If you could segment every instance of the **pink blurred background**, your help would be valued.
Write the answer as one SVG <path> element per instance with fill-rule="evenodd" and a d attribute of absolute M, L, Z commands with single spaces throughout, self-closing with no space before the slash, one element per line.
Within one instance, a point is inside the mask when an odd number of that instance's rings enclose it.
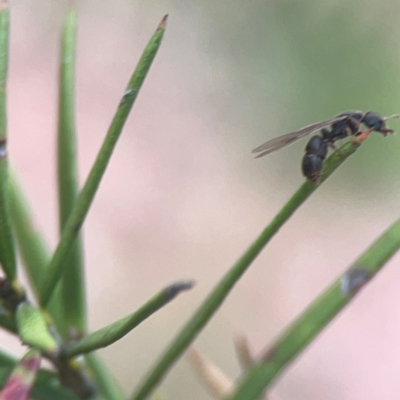
<path fill-rule="evenodd" d="M 210 32 L 224 29 L 225 19 L 218 25 L 212 24 L 213 7 L 202 7 L 177 1 L 132 2 L 119 0 L 81 2 L 79 15 L 77 78 L 77 123 L 81 182 L 86 177 L 128 80 L 143 48 L 164 14 L 171 13 L 165 38 L 123 133 L 84 227 L 88 290 L 89 327 L 95 330 L 131 312 L 165 285 L 179 279 L 194 278 L 198 284 L 193 290 L 182 295 L 116 344 L 100 352 L 106 363 L 119 379 L 126 393 L 130 393 L 208 293 L 303 181 L 299 167 L 304 142 L 294 151 L 255 161 L 249 151 L 268 138 L 311 122 L 286 119 L 289 110 L 266 95 L 250 68 L 242 71 L 255 95 L 242 95 L 232 63 L 212 42 Z M 194 344 L 234 378 L 239 372 L 233 346 L 234 335 L 245 334 L 256 352 L 263 348 L 398 217 L 400 191 L 387 176 L 380 176 L 381 184 L 376 191 L 357 190 L 357 180 L 344 181 L 353 172 L 347 164 L 320 188 L 281 230 L 255 262 Z M 364 399 L 398 399 L 400 395 L 400 321 L 398 307 L 400 300 L 400 256 L 394 256 L 384 270 L 287 370 L 275 385 L 272 392 L 278 399 Z M 38 221 L 52 247 L 57 243 L 55 148 L 58 46 L 65 4 L 44 1 L 11 2 L 11 54 L 8 93 L 10 157 L 25 187 Z M 167 399 L 210 399 L 184 358 L 172 370 L 161 389 Z M 234 1 L 233 11 L 226 0 L 226 18 L 245 33 L 249 26 L 241 22 L 240 16 L 247 6 Z M 1 333 L 1 344 L 17 355 L 23 351 L 17 340 Z M 368 181 L 368 169 L 363 180 L 373 187 L 374 177 Z M 378 137 L 365 147 L 381 143 Z M 353 158 L 363 158 L 363 148 Z"/>

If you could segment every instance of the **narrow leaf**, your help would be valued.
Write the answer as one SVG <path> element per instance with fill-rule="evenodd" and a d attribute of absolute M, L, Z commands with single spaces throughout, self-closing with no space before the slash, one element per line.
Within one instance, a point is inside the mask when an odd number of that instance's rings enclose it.
<path fill-rule="evenodd" d="M 307 181 L 302 185 L 248 249 L 231 268 L 220 281 L 192 317 L 183 328 L 151 370 L 149 374 L 131 397 L 132 400 L 145 400 L 157 386 L 172 366 L 197 336 L 221 305 L 234 286 L 251 264 L 270 240 L 300 206 L 319 186 Z M 352 142 L 348 142 L 326 160 L 324 168 L 321 175 L 320 183 L 324 182 L 344 160 L 356 151 L 360 143 Z"/>
<path fill-rule="evenodd" d="M 61 47 L 59 81 L 58 142 L 58 187 L 59 209 L 59 229 L 61 235 L 76 200 L 79 189 L 77 167 L 76 135 L 75 130 L 75 114 L 74 93 L 76 33 L 77 29 L 76 12 L 73 8 L 66 16 L 61 39 Z M 82 236 L 78 235 L 70 252 L 65 256 L 62 268 L 64 272 L 62 281 L 63 313 L 66 325 L 78 335 L 82 335 L 86 328 L 86 298 L 83 265 Z"/>
<path fill-rule="evenodd" d="M 162 290 L 141 307 L 141 308 L 128 316 L 105 327 L 85 337 L 77 343 L 66 349 L 66 355 L 71 356 L 87 353 L 112 344 L 120 339 L 127 334 L 142 322 L 154 313 L 167 304 L 181 292 L 191 289 L 195 283 L 191 281 L 182 281 L 173 284 Z"/>
<path fill-rule="evenodd" d="M 30 304 L 26 302 L 21 304 L 17 309 L 16 318 L 19 335 L 24 343 L 48 353 L 56 353 L 58 349 L 57 343 L 54 338 L 50 335 L 44 318 L 40 311 Z"/>
<path fill-rule="evenodd" d="M 4 0 L 0 5 L 0 261 L 3 269 L 9 281 L 13 282 L 16 277 L 16 263 L 14 245 L 9 217 L 8 180 L 7 140 L 7 121 L 6 98 L 6 87 L 8 67 L 9 20 L 9 14 L 8 3 Z"/>
<path fill-rule="evenodd" d="M 166 18 L 164 18 L 145 49 L 121 100 L 105 139 L 95 161 L 95 162 L 71 212 L 58 245 L 54 253 L 48 269 L 48 273 L 44 281 L 42 286 L 40 302 L 43 308 L 47 305 L 53 293 L 54 288 L 62 275 L 63 262 L 75 243 L 81 228 L 112 154 L 133 105 L 159 47 L 165 30 Z"/>
<path fill-rule="evenodd" d="M 328 324 L 354 297 L 362 287 L 374 277 L 384 265 L 400 248 L 400 218 L 358 258 L 348 270 L 316 299 L 278 339 L 261 358 L 258 365 L 251 369 L 248 375 L 240 382 L 230 400 L 256 400 L 265 389 L 270 386 L 280 373 Z"/>
<path fill-rule="evenodd" d="M 26 196 L 19 185 L 15 174 L 11 174 L 9 183 L 10 207 L 10 215 L 18 247 L 29 282 L 34 293 L 38 298 L 39 285 L 46 272 L 45 269 L 50 260 L 50 253 L 47 245 L 42 235 L 34 222 L 34 218 L 28 205 Z M 47 309 L 59 333 L 63 336 L 66 330 L 61 307 L 60 295 L 60 291 L 58 287 Z"/>
<path fill-rule="evenodd" d="M 38 370 L 40 366 L 41 357 L 39 352 L 35 350 L 29 350 L 26 354 L 20 361 L 8 379 L 3 389 L 0 394 L 0 400 L 27 400 L 34 384 Z"/>

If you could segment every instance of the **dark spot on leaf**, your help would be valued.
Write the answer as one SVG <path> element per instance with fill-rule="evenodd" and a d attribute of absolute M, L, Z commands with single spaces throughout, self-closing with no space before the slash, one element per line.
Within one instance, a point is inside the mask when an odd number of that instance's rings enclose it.
<path fill-rule="evenodd" d="M 7 153 L 6 140 L 4 139 L 2 140 L 0 140 L 0 159 L 6 158 L 7 157 Z"/>
<path fill-rule="evenodd" d="M 358 292 L 364 284 L 368 282 L 372 274 L 365 268 L 361 267 L 353 267 L 342 276 L 341 283 L 341 289 L 343 294 L 348 295 L 352 295 Z"/>
<path fill-rule="evenodd" d="M 189 290 L 195 285 L 195 281 L 191 280 L 182 280 L 184 281 L 179 281 L 172 284 L 163 290 L 167 298 L 171 300 L 172 299 L 177 296 L 180 292 L 184 291 Z"/>

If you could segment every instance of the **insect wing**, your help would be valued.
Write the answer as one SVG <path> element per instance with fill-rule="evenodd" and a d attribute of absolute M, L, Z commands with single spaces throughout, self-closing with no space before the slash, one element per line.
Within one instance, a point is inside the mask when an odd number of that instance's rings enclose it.
<path fill-rule="evenodd" d="M 252 150 L 252 153 L 261 153 L 256 156 L 256 158 L 261 157 L 285 147 L 291 144 L 313 132 L 331 125 L 337 122 L 348 118 L 348 116 L 341 116 L 309 125 L 297 131 L 292 132 L 270 140 L 266 142 L 260 146 Z"/>

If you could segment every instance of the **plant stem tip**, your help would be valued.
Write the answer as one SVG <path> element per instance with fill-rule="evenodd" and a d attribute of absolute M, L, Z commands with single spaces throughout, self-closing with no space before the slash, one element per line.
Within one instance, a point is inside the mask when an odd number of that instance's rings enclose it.
<path fill-rule="evenodd" d="M 166 14 L 161 21 L 158 27 L 158 29 L 165 29 L 166 27 L 167 21 L 169 14 Z"/>
<path fill-rule="evenodd" d="M 194 287 L 196 281 L 192 280 L 183 280 L 174 283 L 165 288 L 165 295 L 170 299 L 172 299 L 177 296 L 180 292 L 189 290 Z"/>

